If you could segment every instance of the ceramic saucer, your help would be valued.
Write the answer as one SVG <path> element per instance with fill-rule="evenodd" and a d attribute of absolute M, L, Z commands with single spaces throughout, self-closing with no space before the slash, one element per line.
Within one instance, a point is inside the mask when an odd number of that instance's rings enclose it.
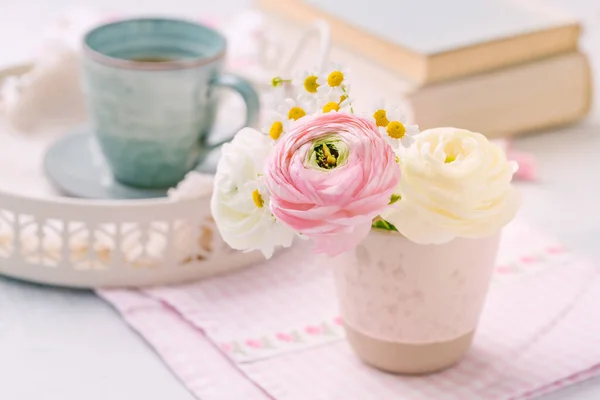
<path fill-rule="evenodd" d="M 66 135 L 53 144 L 45 154 L 44 169 L 46 174 L 53 184 L 68 195 L 77 197 L 93 199 L 138 199 L 162 197 L 166 197 L 167 189 L 147 189 L 128 186 L 118 182 L 114 179 L 108 166 L 93 135 L 82 130 L 82 132 Z M 209 153 L 204 161 L 196 170 L 207 173 L 214 173 L 218 159 L 218 150 Z"/>

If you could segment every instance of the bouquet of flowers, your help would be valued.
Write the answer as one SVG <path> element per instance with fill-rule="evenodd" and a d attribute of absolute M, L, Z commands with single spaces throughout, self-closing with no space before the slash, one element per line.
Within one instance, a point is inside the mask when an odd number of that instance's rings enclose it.
<path fill-rule="evenodd" d="M 415 243 L 444 243 L 456 237 L 478 238 L 495 233 L 513 218 L 518 207 L 518 197 L 510 183 L 517 166 L 507 160 L 503 151 L 480 134 L 455 128 L 438 128 L 419 133 L 418 126 L 409 124 L 400 109 L 380 104 L 364 114 L 355 111 L 347 70 L 337 67 L 324 74 L 305 72 L 291 79 L 279 77 L 272 79 L 272 86 L 282 94 L 276 108 L 268 112 L 266 126 L 260 131 L 245 127 L 223 148 L 215 179 L 211 205 L 213 217 L 224 240 L 235 250 L 259 250 L 269 258 L 277 246 L 289 247 L 296 236 L 313 240 L 315 252 L 334 256 L 354 248 L 374 229 L 396 231 Z M 294 94 L 286 99 L 285 92 Z"/>

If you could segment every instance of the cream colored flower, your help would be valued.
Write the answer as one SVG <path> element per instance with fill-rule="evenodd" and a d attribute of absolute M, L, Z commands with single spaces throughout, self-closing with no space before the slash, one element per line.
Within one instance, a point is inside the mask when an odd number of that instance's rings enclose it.
<path fill-rule="evenodd" d="M 380 133 L 386 138 L 386 140 L 396 151 L 401 143 L 406 149 L 414 143 L 414 136 L 419 133 L 419 129 L 418 125 L 412 125 L 407 123 L 407 118 L 405 114 L 400 108 L 387 106 L 384 102 L 379 102 L 374 108 L 369 117 L 374 121 L 378 128 Z"/>
<path fill-rule="evenodd" d="M 263 168 L 268 155 L 273 148 L 275 142 L 267 136 L 251 128 L 243 128 L 234 138 L 231 142 L 223 145 L 221 158 L 218 165 L 214 181 L 214 188 L 211 200 L 211 210 L 218 229 L 225 242 L 234 249 L 247 251 L 260 250 L 267 258 L 271 257 L 277 246 L 290 247 L 295 233 L 281 223 L 275 220 L 270 210 L 269 203 L 270 199 L 269 194 L 262 183 Z"/>
<path fill-rule="evenodd" d="M 457 237 L 472 238 L 480 238 L 494 234 L 515 217 L 519 204 L 519 197 L 511 182 L 513 174 L 516 170 L 516 164 L 508 161 L 504 152 L 481 134 L 454 128 L 438 128 L 427 130 L 416 136 L 415 144 L 404 151 L 400 161 L 402 175 L 397 192 L 402 198 L 383 213 L 382 217 L 395 225 L 399 232 L 414 242 L 423 244 L 447 242 Z"/>

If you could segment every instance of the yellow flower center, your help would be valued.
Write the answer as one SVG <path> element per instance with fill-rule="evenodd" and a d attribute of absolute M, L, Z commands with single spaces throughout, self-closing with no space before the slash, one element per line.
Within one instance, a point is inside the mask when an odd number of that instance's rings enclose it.
<path fill-rule="evenodd" d="M 340 98 L 339 103 L 341 103 L 345 101 L 348 97 L 347 95 L 341 95 Z"/>
<path fill-rule="evenodd" d="M 255 189 L 252 193 L 252 198 L 254 203 L 258 208 L 262 208 L 264 204 L 264 201 L 261 195 L 258 190 L 259 189 Z"/>
<path fill-rule="evenodd" d="M 327 79 L 328 85 L 332 87 L 336 87 L 341 85 L 344 79 L 344 74 L 340 71 L 334 71 L 329 74 Z"/>
<path fill-rule="evenodd" d="M 390 122 L 387 118 L 386 111 L 382 109 L 375 111 L 374 115 L 373 116 L 375 120 L 376 126 L 381 127 L 387 127 Z"/>
<path fill-rule="evenodd" d="M 339 111 L 340 109 L 340 105 L 337 103 L 333 102 L 329 102 L 323 106 L 323 110 L 322 108 L 323 113 L 327 113 L 333 111 Z"/>
<path fill-rule="evenodd" d="M 336 162 L 337 161 L 335 157 L 330 151 L 327 145 L 323 144 L 322 148 L 323 150 L 324 156 L 325 154 L 327 164 L 332 165 L 334 165 Z"/>
<path fill-rule="evenodd" d="M 451 163 L 456 160 L 456 156 L 454 155 L 447 155 L 445 159 L 445 163 Z"/>
<path fill-rule="evenodd" d="M 307 114 L 306 113 L 301 107 L 295 106 L 290 109 L 288 113 L 288 119 L 294 120 L 298 120 L 298 119 L 303 117 Z"/>
<path fill-rule="evenodd" d="M 314 75 L 312 75 L 305 78 L 304 83 L 304 87 L 307 92 L 312 93 L 316 93 L 319 86 L 317 82 L 318 77 Z"/>
<path fill-rule="evenodd" d="M 392 138 L 397 139 L 399 139 L 403 138 L 406 132 L 406 128 L 405 127 L 401 122 L 397 121 L 392 121 L 387 125 L 386 130 L 387 134 Z"/>
<path fill-rule="evenodd" d="M 269 136 L 274 140 L 280 139 L 279 138 L 283 132 L 283 126 L 282 122 L 278 121 L 275 121 L 271 126 L 269 132 Z"/>
<path fill-rule="evenodd" d="M 464 150 L 460 144 L 454 142 L 450 142 L 445 145 L 443 151 L 444 149 L 445 157 L 444 162 L 447 163 L 451 163 L 457 160 L 458 157 L 464 156 Z"/>

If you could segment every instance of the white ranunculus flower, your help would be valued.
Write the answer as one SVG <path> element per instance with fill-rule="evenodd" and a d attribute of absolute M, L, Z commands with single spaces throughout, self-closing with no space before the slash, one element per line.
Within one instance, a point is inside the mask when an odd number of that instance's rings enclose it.
<path fill-rule="evenodd" d="M 397 192 L 402 197 L 381 216 L 395 225 L 399 232 L 414 242 L 423 244 L 448 242 L 456 237 L 477 238 L 488 236 L 495 233 L 513 219 L 519 206 L 519 197 L 515 189 L 511 184 L 512 177 L 517 168 L 516 163 L 508 161 L 503 150 L 481 134 L 454 128 L 437 128 L 427 130 L 415 136 L 415 144 L 401 153 L 400 160 L 402 174 Z"/>
<path fill-rule="evenodd" d="M 211 201 L 211 211 L 219 231 L 225 242 L 234 249 L 247 251 L 260 250 L 267 258 L 271 257 L 276 246 L 290 247 L 295 234 L 291 229 L 276 220 L 271 213 L 269 206 L 269 195 L 262 183 L 262 174 L 265 161 L 275 142 L 267 136 L 251 128 L 245 128 L 238 132 L 231 142 L 223 145 L 221 158 L 218 165 L 214 183 L 214 189 Z"/>

